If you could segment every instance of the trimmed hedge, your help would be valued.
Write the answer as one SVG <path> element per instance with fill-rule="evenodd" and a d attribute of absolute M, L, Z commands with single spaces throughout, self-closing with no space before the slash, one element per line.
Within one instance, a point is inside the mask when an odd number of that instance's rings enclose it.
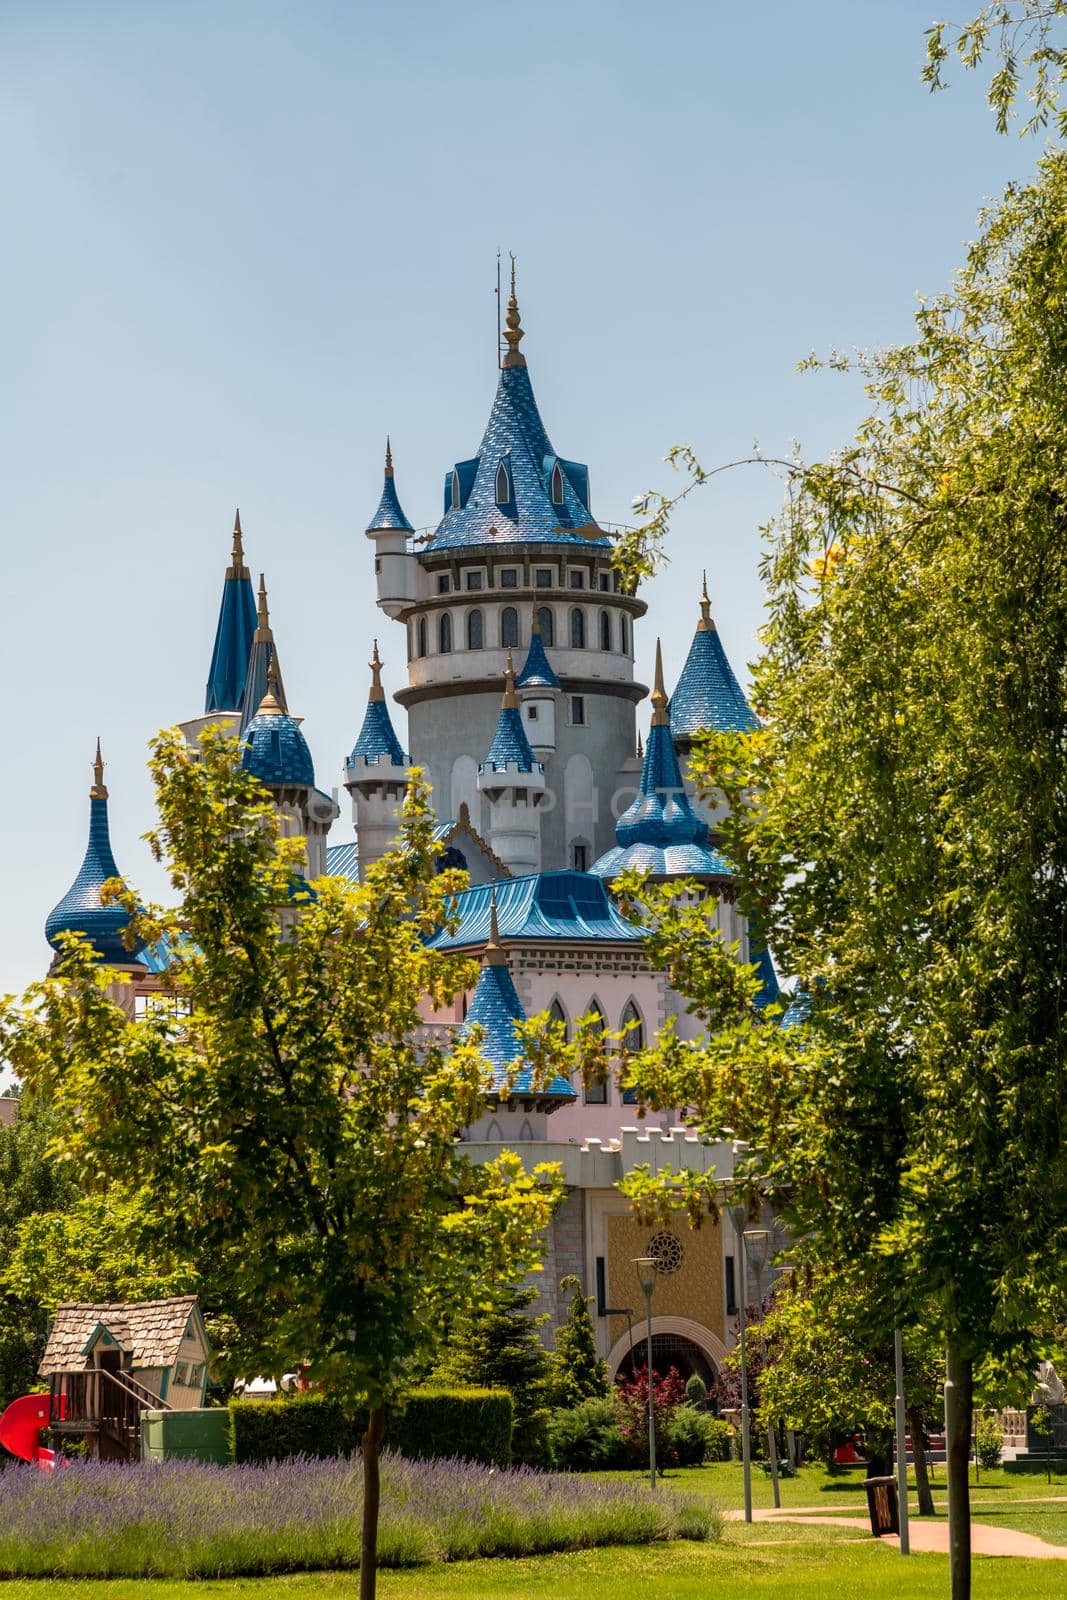
<path fill-rule="evenodd" d="M 410 1394 L 403 1410 L 387 1415 L 383 1445 L 410 1459 L 456 1457 L 501 1466 L 511 1464 L 512 1396 L 505 1390 L 424 1388 Z M 349 1455 L 359 1450 L 366 1414 L 347 1413 L 336 1396 L 328 1393 L 312 1393 L 268 1401 L 229 1401 L 231 1454 L 234 1462 L 264 1462 L 301 1454 L 319 1458 Z"/>

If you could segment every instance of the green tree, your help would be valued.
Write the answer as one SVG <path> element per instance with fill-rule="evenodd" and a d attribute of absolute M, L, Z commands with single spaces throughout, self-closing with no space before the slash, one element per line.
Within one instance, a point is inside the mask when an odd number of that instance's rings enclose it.
<path fill-rule="evenodd" d="M 788 498 L 763 562 L 769 605 L 753 687 L 763 726 L 750 736 L 705 736 L 694 765 L 699 785 L 727 796 L 726 846 L 743 883 L 744 903 L 804 992 L 807 1019 L 786 1030 L 756 1011 L 703 904 L 681 904 L 623 885 L 649 922 L 652 959 L 671 970 L 709 1032 L 696 1048 L 670 1031 L 634 1062 L 634 1079 L 657 1105 L 696 1105 L 709 1134 L 729 1129 L 751 1145 L 750 1172 L 812 1240 L 822 1267 L 864 1276 L 878 1326 L 928 1317 L 948 1348 L 946 1399 L 953 1597 L 970 1595 L 968 1460 L 976 1366 L 999 1359 L 1022 1371 L 1032 1364 L 1067 1275 L 1067 1150 L 1063 1064 L 1067 1042 L 1067 798 L 1063 756 L 1067 738 L 1067 155 L 1057 151 L 988 213 L 952 292 L 921 305 L 915 343 L 862 362 L 875 408 L 848 447 L 826 463 L 787 465 Z M 711 1196 L 681 1182 L 675 1194 L 698 1215 Z M 654 1184 L 639 1174 L 631 1191 L 648 1204 Z"/>
<path fill-rule="evenodd" d="M 547 1318 L 530 1315 L 530 1308 L 538 1297 L 538 1290 L 528 1285 L 506 1287 L 480 1304 L 474 1303 L 455 1322 L 436 1376 L 446 1383 L 506 1389 L 511 1393 L 514 1407 L 512 1451 L 514 1461 L 534 1466 L 545 1466 L 548 1458 L 548 1414 L 549 1356 L 538 1331 Z"/>
<path fill-rule="evenodd" d="M 181 1003 L 132 1021 L 107 996 L 108 976 L 75 938 L 60 969 L 4 1014 L 1 1041 L 23 1081 L 54 1098 L 58 1120 L 57 1155 L 87 1188 L 147 1187 L 174 1256 L 202 1261 L 231 1254 L 240 1267 L 229 1280 L 238 1349 L 248 1371 L 278 1373 L 304 1363 L 354 1407 L 367 1406 L 360 1589 L 365 1600 L 374 1594 L 379 1496 L 378 1455 L 386 1407 L 402 1402 L 410 1372 L 438 1347 L 442 1322 L 461 1313 L 483 1282 L 514 1281 L 535 1263 L 537 1238 L 559 1195 L 556 1168 L 526 1174 L 514 1154 L 477 1168 L 464 1159 L 456 1134 L 481 1113 L 488 1078 L 477 1044 L 420 1045 L 420 1002 L 446 1003 L 473 978 L 471 963 L 428 949 L 425 935 L 449 920 L 461 874 L 440 872 L 424 785 L 415 777 L 406 799 L 399 842 L 358 887 L 331 878 L 304 884 L 302 840 L 280 838 L 277 814 L 263 788 L 241 767 L 238 744 L 209 729 L 194 753 L 176 731 L 158 736 L 151 759 L 161 823 L 151 840 L 179 898 L 174 911 L 138 910 L 137 897 L 116 885 L 143 936 L 171 951 L 168 983 Z"/>
<path fill-rule="evenodd" d="M 606 1397 L 610 1389 L 606 1364 L 597 1352 L 593 1325 L 589 1309 L 590 1301 L 583 1295 L 580 1282 L 576 1277 L 570 1276 L 561 1281 L 561 1291 L 572 1290 L 567 1321 L 556 1332 L 555 1350 L 550 1358 L 549 1403 L 554 1407 L 572 1408 L 586 1400 Z"/>

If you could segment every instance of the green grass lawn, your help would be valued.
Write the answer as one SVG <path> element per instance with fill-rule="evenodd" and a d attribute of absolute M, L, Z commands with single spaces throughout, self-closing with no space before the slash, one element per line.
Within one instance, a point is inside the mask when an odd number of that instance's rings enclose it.
<path fill-rule="evenodd" d="M 622 1593 L 661 1600 L 825 1600 L 840 1594 L 862 1594 L 864 1600 L 946 1600 L 948 1581 L 946 1557 L 922 1555 L 903 1558 L 893 1550 L 843 1530 L 757 1526 L 750 1530 L 732 1525 L 722 1542 L 708 1545 L 680 1544 L 583 1552 L 529 1559 L 481 1561 L 382 1574 L 379 1581 L 380 1600 L 599 1600 Z M 205 1580 L 194 1583 L 144 1580 L 9 1582 L 0 1586 L 2 1600 L 72 1600 L 357 1600 L 358 1574 L 307 1574 L 289 1578 Z M 976 1559 L 973 1600 L 1057 1600 L 1064 1593 L 1064 1571 L 1060 1563 Z"/>

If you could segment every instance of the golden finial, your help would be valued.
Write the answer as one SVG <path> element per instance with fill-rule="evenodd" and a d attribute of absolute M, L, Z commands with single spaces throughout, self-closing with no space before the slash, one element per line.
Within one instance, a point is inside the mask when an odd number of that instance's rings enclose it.
<path fill-rule="evenodd" d="M 643 737 L 639 729 L 638 732 L 636 754 L 638 760 L 642 760 L 644 754 Z"/>
<path fill-rule="evenodd" d="M 385 458 L 385 476 L 388 480 L 394 476 L 393 464 L 391 450 L 391 444 L 389 436 L 387 435 Z"/>
<path fill-rule="evenodd" d="M 661 646 L 660 640 L 657 638 L 654 686 L 651 697 L 653 712 L 651 723 L 652 727 L 669 725 L 669 718 L 667 710 L 667 697 L 664 685 Z"/>
<path fill-rule="evenodd" d="M 525 358 L 518 347 L 524 335 L 520 322 L 520 316 L 516 298 L 515 275 L 515 255 L 511 252 L 511 288 L 506 315 L 503 336 L 509 347 L 502 361 L 503 368 L 526 367 Z"/>
<path fill-rule="evenodd" d="M 260 641 L 273 641 L 273 636 L 269 619 L 269 614 L 267 594 L 265 583 L 265 575 L 261 572 L 257 602 L 257 613 L 258 623 L 255 638 Z"/>
<path fill-rule="evenodd" d="M 279 699 L 279 679 L 273 657 L 268 671 L 267 690 L 258 708 L 257 715 L 279 715 L 284 714 L 284 709 Z"/>
<path fill-rule="evenodd" d="M 108 796 L 108 790 L 104 783 L 104 764 L 101 753 L 100 740 L 98 736 L 96 744 L 96 751 L 93 763 L 94 782 L 90 789 L 90 798 L 107 800 Z"/>
<path fill-rule="evenodd" d="M 515 679 L 511 647 L 507 653 L 507 662 L 505 670 L 505 690 L 502 702 L 502 709 L 516 709 L 519 703 L 515 688 Z"/>
<path fill-rule="evenodd" d="M 374 638 L 372 658 L 369 664 L 372 675 L 372 681 L 368 696 L 368 703 L 384 702 L 385 694 L 381 680 L 381 669 L 382 665 L 379 654 L 377 639 Z"/>
<path fill-rule="evenodd" d="M 242 530 L 241 525 L 239 508 L 236 508 L 235 515 L 230 572 L 233 577 L 247 577 L 248 573 L 244 558 Z"/>
<path fill-rule="evenodd" d="M 700 602 L 701 617 L 697 627 L 697 632 L 715 631 L 715 625 L 710 615 L 710 601 L 707 586 L 706 569 L 703 575 L 703 584 Z"/>
<path fill-rule="evenodd" d="M 495 882 L 491 890 L 490 927 L 489 939 L 484 949 L 484 960 L 486 965 L 493 966 L 506 965 L 506 956 L 499 942 L 499 932 Z"/>

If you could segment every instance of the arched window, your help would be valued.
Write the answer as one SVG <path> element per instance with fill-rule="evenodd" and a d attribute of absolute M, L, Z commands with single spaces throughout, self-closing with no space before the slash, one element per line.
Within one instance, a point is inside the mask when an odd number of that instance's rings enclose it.
<path fill-rule="evenodd" d="M 563 475 L 558 462 L 554 465 L 551 477 L 551 498 L 554 506 L 562 506 L 564 502 L 564 488 Z"/>
<path fill-rule="evenodd" d="M 570 616 L 570 644 L 572 648 L 581 649 L 585 647 L 586 640 L 584 611 L 576 607 L 571 609 Z"/>
<path fill-rule="evenodd" d="M 502 609 L 500 623 L 500 643 L 503 648 L 511 647 L 516 649 L 519 644 L 519 628 L 518 613 L 516 608 L 508 606 Z"/>
<path fill-rule="evenodd" d="M 452 628 L 451 617 L 448 612 L 444 612 L 439 619 L 438 630 L 438 648 L 440 653 L 450 653 L 452 649 Z"/>
<path fill-rule="evenodd" d="M 585 1090 L 584 1100 L 586 1105 L 606 1105 L 608 1101 L 608 1074 L 606 1061 L 602 1073 L 588 1081 Z M 589 1006 L 587 1014 L 590 1019 L 590 1025 L 594 1032 L 603 1035 L 606 1025 L 604 1015 L 598 1003 L 594 999 Z"/>
<path fill-rule="evenodd" d="M 511 490 L 510 477 L 506 463 L 502 460 L 499 464 L 496 475 L 495 498 L 498 505 L 505 506 L 511 502 Z"/>
<path fill-rule="evenodd" d="M 452 475 L 451 494 L 451 509 L 456 510 L 461 509 L 461 489 L 458 471 L 454 470 Z"/>
<path fill-rule="evenodd" d="M 606 610 L 602 610 L 599 615 L 599 643 L 602 651 L 610 651 L 612 647 L 611 628 L 611 623 L 609 614 Z"/>
<path fill-rule="evenodd" d="M 642 1017 L 634 1002 L 630 1000 L 625 1008 L 621 1020 L 621 1052 L 624 1056 L 645 1049 L 645 1032 Z M 622 1098 L 624 1104 L 635 1104 L 638 1100 L 638 1091 L 636 1087 L 631 1087 L 624 1090 Z"/>
<path fill-rule="evenodd" d="M 554 998 L 549 1009 L 549 1016 L 551 1021 L 562 1026 L 565 1039 L 569 1041 L 570 1035 L 568 1020 L 559 998 Z"/>
<path fill-rule="evenodd" d="M 417 628 L 417 654 L 420 658 L 425 657 L 428 653 L 428 629 L 426 616 L 419 617 Z"/>
<path fill-rule="evenodd" d="M 549 648 L 554 645 L 554 617 L 550 607 L 540 607 L 538 613 L 539 629 L 543 645 Z"/>
<path fill-rule="evenodd" d="M 628 654 L 627 635 L 627 625 L 625 615 L 620 615 L 619 623 L 620 639 L 620 650 L 623 655 Z"/>
<path fill-rule="evenodd" d="M 468 612 L 467 619 L 467 647 L 471 650 L 479 650 L 483 648 L 484 642 L 484 631 L 483 614 L 481 609 L 475 608 Z"/>

